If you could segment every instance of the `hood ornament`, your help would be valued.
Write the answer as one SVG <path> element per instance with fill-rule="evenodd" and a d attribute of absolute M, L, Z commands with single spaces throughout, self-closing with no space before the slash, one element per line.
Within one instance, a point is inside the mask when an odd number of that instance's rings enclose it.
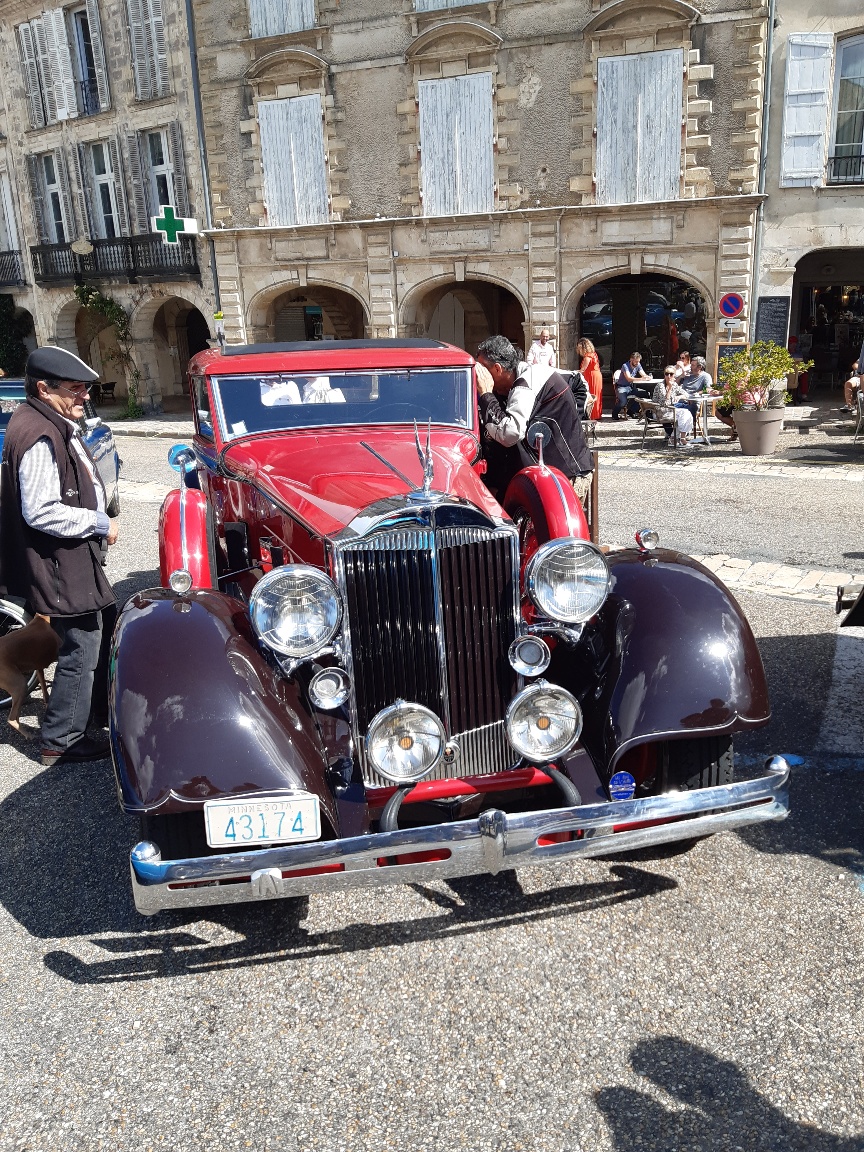
<path fill-rule="evenodd" d="M 421 446 L 416 418 L 414 422 L 415 443 L 423 472 L 423 485 L 421 495 L 428 500 L 432 493 L 432 485 L 434 477 L 434 461 L 431 449 L 431 417 L 427 427 L 427 434 L 425 451 Z"/>

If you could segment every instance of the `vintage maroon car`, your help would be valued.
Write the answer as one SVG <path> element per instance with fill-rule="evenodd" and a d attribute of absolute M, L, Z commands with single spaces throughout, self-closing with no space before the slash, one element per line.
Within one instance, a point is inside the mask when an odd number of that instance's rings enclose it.
<path fill-rule="evenodd" d="M 112 744 L 122 807 L 141 819 L 142 838 L 130 853 L 134 896 L 140 912 L 482 873 L 681 840 L 787 815 L 787 768 L 776 756 L 760 778 L 732 782 L 732 734 L 769 720 L 763 666 L 751 631 L 734 599 L 710 571 L 686 556 L 657 547 L 656 533 L 637 532 L 638 547 L 605 555 L 590 542 L 582 510 L 565 478 L 540 461 L 516 475 L 500 505 L 483 484 L 471 356 L 433 341 L 369 341 L 226 347 L 198 354 L 189 365 L 196 425 L 193 445 L 171 449 L 182 485 L 164 501 L 160 530 L 161 587 L 135 595 L 121 612 L 112 660 Z"/>

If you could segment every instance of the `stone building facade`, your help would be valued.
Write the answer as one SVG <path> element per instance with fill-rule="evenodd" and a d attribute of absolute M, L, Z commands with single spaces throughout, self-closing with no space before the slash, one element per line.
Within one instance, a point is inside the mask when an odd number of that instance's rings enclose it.
<path fill-rule="evenodd" d="M 122 306 L 129 316 L 141 399 L 150 407 L 185 389 L 183 374 L 190 352 L 205 346 L 211 335 L 214 298 L 206 240 L 186 238 L 174 249 L 152 234 L 151 220 L 169 203 L 178 216 L 205 220 L 205 199 L 194 109 L 184 0 L 83 0 L 48 9 L 33 0 L 8 0 L 0 14 L 0 66 L 3 76 L 5 135 L 0 148 L 0 247 L 0 291 L 13 295 L 18 312 L 32 317 L 32 342 L 64 345 L 94 365 L 122 396 L 132 371 L 118 355 L 117 331 L 107 316 L 81 306 L 74 288 L 85 283 Z"/>
<path fill-rule="evenodd" d="M 717 334 L 717 303 L 725 291 L 737 291 L 745 302 L 740 336 L 748 324 L 759 171 L 767 12 L 756 0 L 610 0 L 488 0 L 482 3 L 434 0 L 194 0 L 218 276 L 228 341 L 247 342 L 300 335 L 347 336 L 440 335 L 472 350 L 478 338 L 499 329 L 526 346 L 541 325 L 549 327 L 566 364 L 580 333 L 607 340 L 607 368 L 658 329 L 671 321 L 682 330 L 698 305 L 709 363 Z M 628 302 L 638 301 L 638 322 L 624 319 Z M 687 291 L 697 304 L 682 312 Z"/>
<path fill-rule="evenodd" d="M 771 48 L 771 91 L 763 220 L 760 231 L 758 293 L 765 317 L 756 334 L 789 337 L 792 346 L 814 360 L 816 381 L 840 383 L 864 342 L 864 11 L 851 0 L 838 0 L 818 11 L 800 0 L 779 0 Z"/>

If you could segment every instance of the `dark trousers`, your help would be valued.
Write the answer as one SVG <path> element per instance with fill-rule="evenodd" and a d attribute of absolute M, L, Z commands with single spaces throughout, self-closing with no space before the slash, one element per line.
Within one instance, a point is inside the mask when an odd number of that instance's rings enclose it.
<path fill-rule="evenodd" d="M 53 617 L 51 623 L 61 642 L 52 688 L 41 729 L 42 747 L 65 750 L 85 734 L 89 721 L 101 725 L 108 721 L 107 681 L 109 646 L 117 610 L 112 606 L 101 611 L 77 616 Z"/>

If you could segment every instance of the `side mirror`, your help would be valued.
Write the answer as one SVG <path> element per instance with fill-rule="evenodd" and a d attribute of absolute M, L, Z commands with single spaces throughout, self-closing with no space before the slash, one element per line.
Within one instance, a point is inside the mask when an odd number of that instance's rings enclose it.
<path fill-rule="evenodd" d="M 526 434 L 526 440 L 530 448 L 537 452 L 539 462 L 542 467 L 543 464 L 543 451 L 549 444 L 552 438 L 552 433 L 551 429 L 547 423 L 541 420 L 537 420 L 530 425 Z"/>
<path fill-rule="evenodd" d="M 168 463 L 171 468 L 179 473 L 187 473 L 195 470 L 196 464 L 194 451 L 189 445 L 178 444 L 171 447 L 168 454 Z"/>
<path fill-rule="evenodd" d="M 89 418 L 85 418 L 84 422 L 87 429 L 92 430 L 102 425 L 102 419 L 97 415 Z"/>

